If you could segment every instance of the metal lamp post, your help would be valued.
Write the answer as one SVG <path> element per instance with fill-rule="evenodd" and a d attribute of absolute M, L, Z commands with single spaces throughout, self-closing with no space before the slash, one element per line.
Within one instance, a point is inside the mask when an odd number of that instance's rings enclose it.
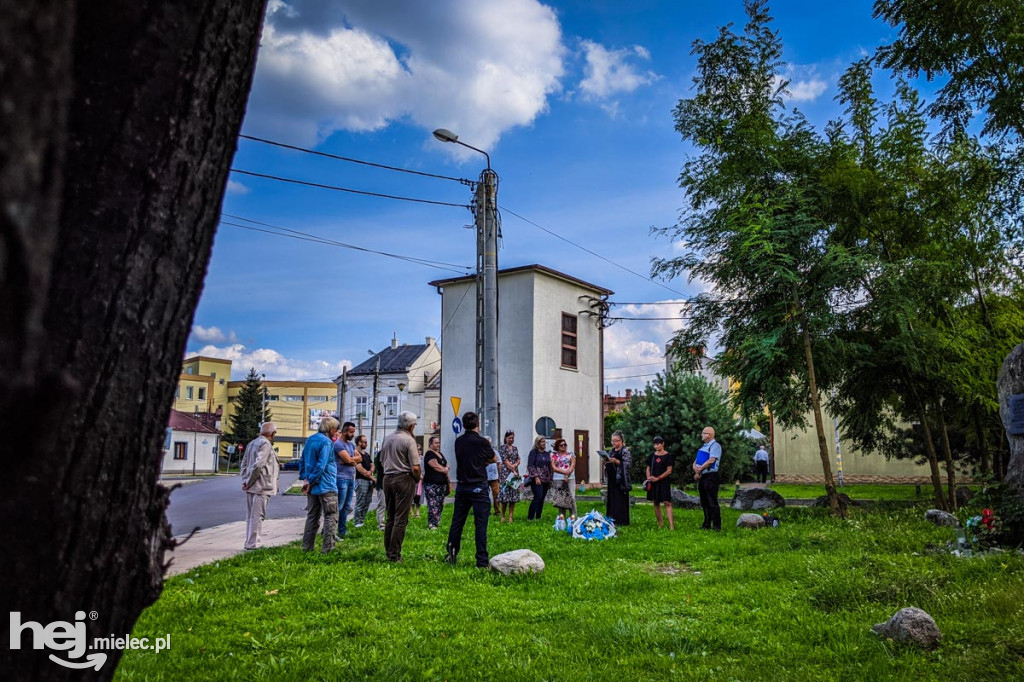
<path fill-rule="evenodd" d="M 477 229 L 477 322 L 476 399 L 481 418 L 483 434 L 490 437 L 492 443 L 498 443 L 499 428 L 497 327 L 498 307 L 498 280 L 497 243 L 498 235 L 496 195 L 497 191 L 497 175 L 491 168 L 489 155 L 484 151 L 460 141 L 457 135 L 446 129 L 438 129 L 433 132 L 434 137 L 442 142 L 458 144 L 485 155 L 488 167 L 482 172 L 477 186 L 474 209 Z"/>

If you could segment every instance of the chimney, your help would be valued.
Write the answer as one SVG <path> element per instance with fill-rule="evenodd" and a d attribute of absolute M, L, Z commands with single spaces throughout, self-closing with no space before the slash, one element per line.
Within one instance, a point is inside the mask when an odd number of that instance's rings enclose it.
<path fill-rule="evenodd" d="M 426 342 L 427 346 L 434 346 L 436 341 L 437 340 L 433 337 L 428 336 L 427 338 L 426 336 Z"/>
<path fill-rule="evenodd" d="M 628 388 L 626 389 L 625 390 L 625 397 L 627 400 L 631 399 L 632 395 L 632 389 Z"/>
<path fill-rule="evenodd" d="M 395 333 L 391 342 L 391 348 L 393 349 L 397 349 L 399 344 L 398 343 L 397 334 Z"/>

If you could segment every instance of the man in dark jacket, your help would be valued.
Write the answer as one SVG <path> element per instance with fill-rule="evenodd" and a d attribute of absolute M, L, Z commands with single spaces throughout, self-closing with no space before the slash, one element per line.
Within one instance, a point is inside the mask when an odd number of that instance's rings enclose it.
<path fill-rule="evenodd" d="M 467 432 L 455 440 L 455 454 L 457 465 L 457 480 L 452 523 L 448 537 L 446 563 L 455 564 L 460 550 L 462 533 L 471 508 L 473 512 L 475 529 L 476 563 L 477 568 L 488 568 L 487 529 L 490 511 L 489 489 L 486 465 L 498 462 L 497 456 L 488 440 L 479 434 L 479 416 L 473 412 L 466 412 L 461 419 Z"/>

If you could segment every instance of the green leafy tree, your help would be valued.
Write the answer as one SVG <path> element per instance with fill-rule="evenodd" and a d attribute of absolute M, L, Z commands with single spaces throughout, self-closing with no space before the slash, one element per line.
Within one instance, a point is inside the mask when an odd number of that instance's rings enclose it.
<path fill-rule="evenodd" d="M 1017 0 L 982 0 L 937 2 L 933 0 L 875 0 L 874 15 L 899 29 L 898 39 L 878 50 L 878 59 L 884 66 L 915 77 L 922 72 L 928 80 L 948 75 L 933 107 L 934 113 L 948 122 L 953 129 L 964 130 L 976 110 L 985 110 L 984 134 L 1009 134 L 1024 139 L 1024 44 L 1024 4 Z"/>
<path fill-rule="evenodd" d="M 244 446 L 259 435 L 261 425 L 264 420 L 264 386 L 255 368 L 251 368 L 234 402 L 234 410 L 229 419 L 230 431 L 228 437 L 229 441 L 239 446 Z M 265 420 L 270 421 L 272 417 L 268 406 L 265 415 Z"/>
<path fill-rule="evenodd" d="M 829 156 L 830 149 L 797 112 L 787 113 L 783 106 L 782 45 L 763 1 L 748 0 L 745 5 L 749 19 L 741 36 L 724 26 L 714 42 L 695 41 L 693 51 L 698 60 L 694 97 L 680 101 L 675 111 L 676 130 L 698 150 L 685 165 L 679 181 L 689 201 L 679 224 L 661 232 L 690 246 L 682 257 L 654 260 L 653 273 L 671 278 L 682 274 L 705 281 L 712 289 L 690 300 L 690 321 L 672 340 L 676 348 L 707 347 L 716 336 L 723 351 L 718 358 L 720 372 L 740 380 L 734 399 L 744 415 L 760 413 L 766 404 L 782 426 L 804 426 L 809 412 L 815 424 L 827 498 L 834 514 L 846 515 L 836 491 L 822 414 L 822 394 L 832 380 L 831 335 L 837 325 L 835 304 L 849 298 L 861 272 L 855 252 L 832 239 L 830 223 L 825 220 L 825 176 L 836 161 Z"/>
<path fill-rule="evenodd" d="M 750 467 L 750 455 L 754 448 L 743 435 L 727 395 L 698 375 L 680 368 L 666 374 L 658 375 L 641 396 L 634 397 L 622 413 L 620 428 L 633 455 L 632 480 L 644 480 L 647 456 L 653 452 L 653 437 L 660 435 L 665 439 L 666 449 L 675 456 L 676 465 L 673 477 L 679 486 L 694 483 L 691 466 L 702 443 L 700 435 L 704 427 L 711 426 L 716 429 L 716 440 L 724 447 L 720 466 L 721 480 L 731 482 L 746 476 Z"/>
<path fill-rule="evenodd" d="M 627 405 L 621 410 L 614 410 L 605 415 L 604 420 L 604 430 L 605 446 L 610 445 L 611 434 L 617 430 L 621 430 L 621 425 L 625 416 L 625 412 L 629 409 Z"/>

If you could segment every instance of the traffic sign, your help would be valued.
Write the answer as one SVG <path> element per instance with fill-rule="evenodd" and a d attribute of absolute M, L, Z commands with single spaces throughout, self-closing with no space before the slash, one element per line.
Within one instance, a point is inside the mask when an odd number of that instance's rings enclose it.
<path fill-rule="evenodd" d="M 453 412 L 456 417 L 460 416 L 459 415 L 459 409 L 461 405 L 461 397 L 453 396 L 449 399 L 453 408 Z"/>
<path fill-rule="evenodd" d="M 462 422 L 460 418 L 456 416 L 452 422 L 452 429 L 455 435 L 460 435 L 463 430 L 463 426 Z"/>

